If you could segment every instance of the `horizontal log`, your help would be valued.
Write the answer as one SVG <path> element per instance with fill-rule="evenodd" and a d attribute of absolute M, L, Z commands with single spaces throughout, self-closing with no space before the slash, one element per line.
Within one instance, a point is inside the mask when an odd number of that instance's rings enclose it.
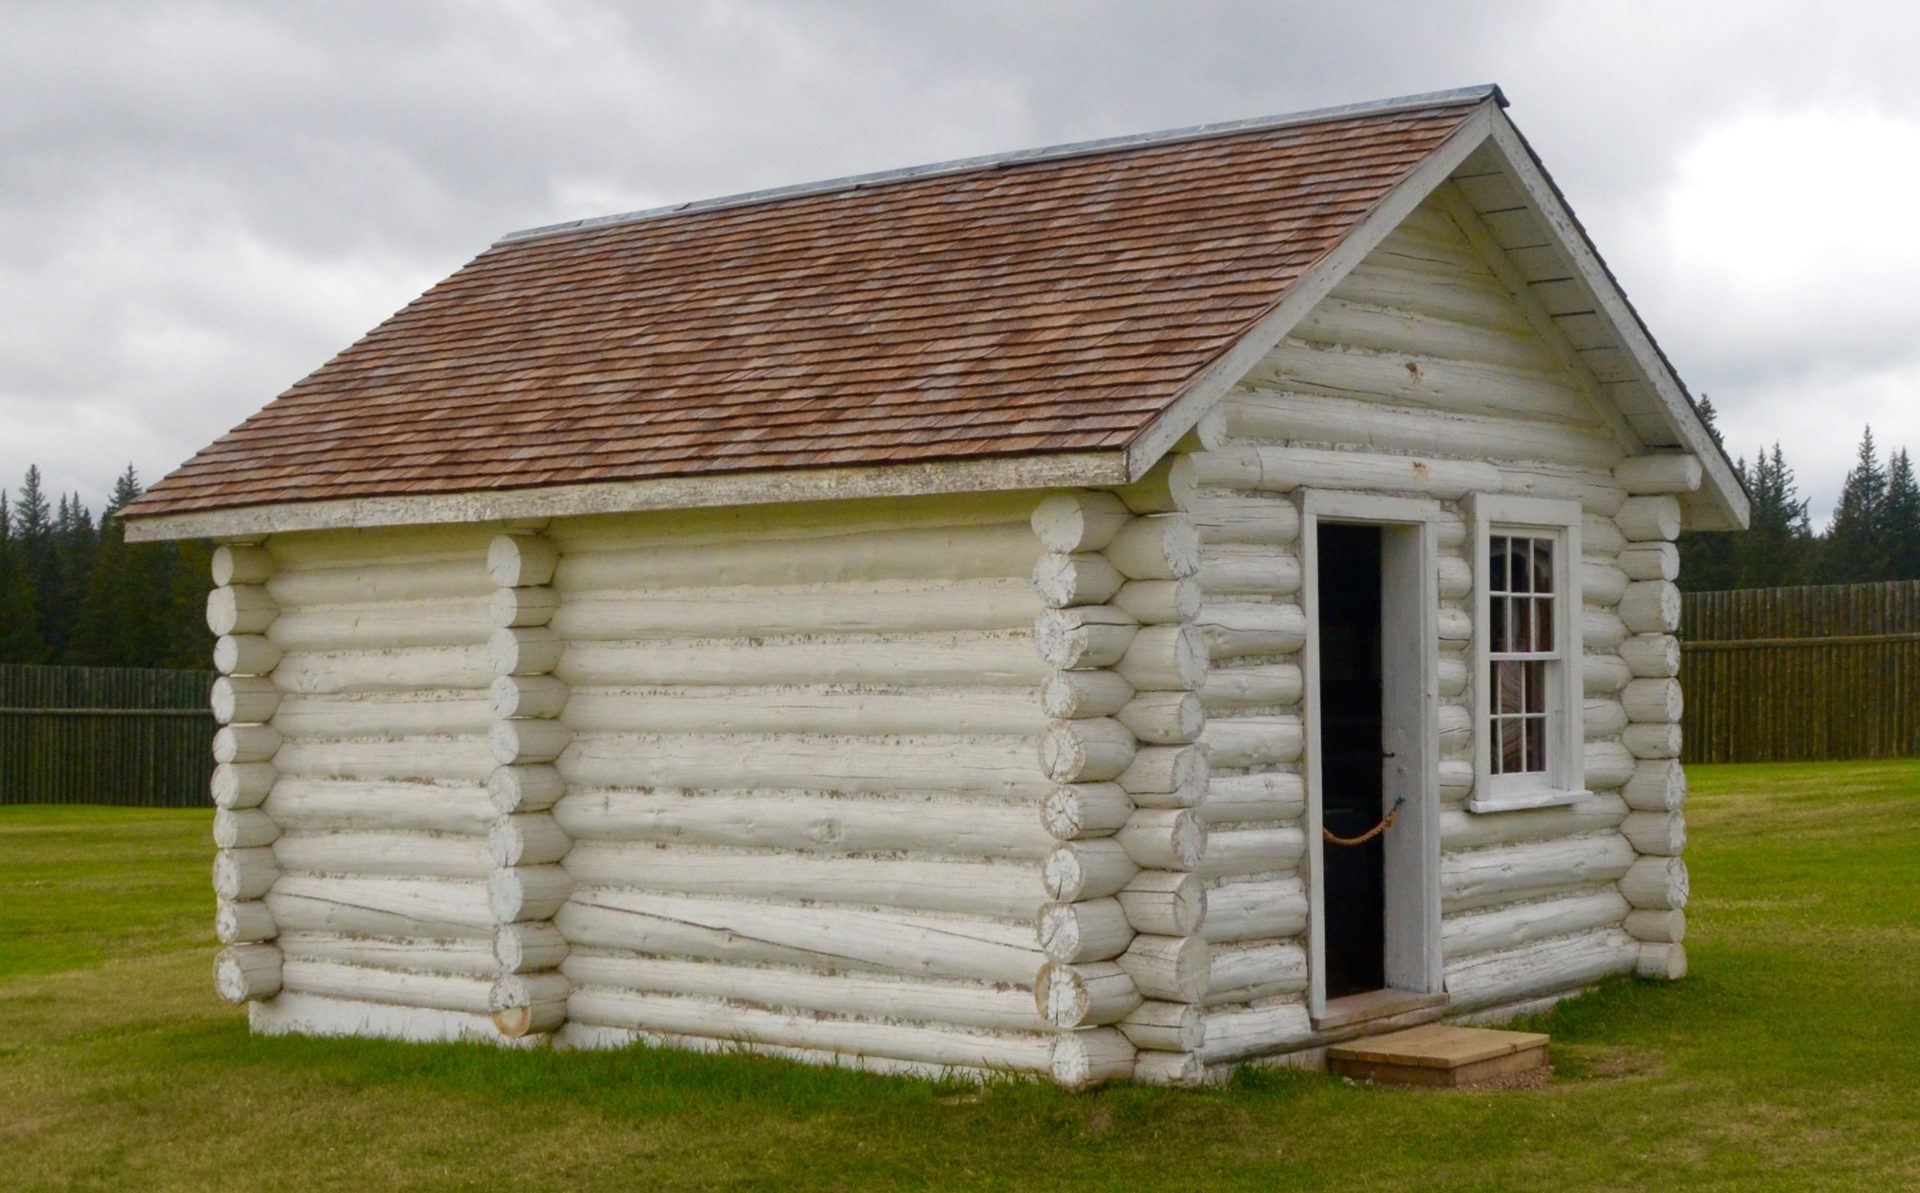
<path fill-rule="evenodd" d="M 1305 851 L 1305 833 L 1298 827 L 1274 828 L 1215 829 L 1208 833 L 1205 852 L 1197 868 L 1199 873 L 1210 879 L 1288 871 L 1297 868 Z"/>
<path fill-rule="evenodd" d="M 1687 788 L 1684 770 L 1677 759 L 1637 761 L 1632 775 L 1620 791 L 1628 806 L 1636 811 L 1669 812 L 1680 810 L 1684 802 Z"/>
<path fill-rule="evenodd" d="M 1179 871 L 1192 870 L 1205 852 L 1207 834 L 1205 826 L 1192 810 L 1142 808 L 1135 811 L 1126 824 L 1113 837 L 1140 868 Z"/>
<path fill-rule="evenodd" d="M 1598 697 L 1615 695 L 1622 691 L 1632 677 L 1631 668 L 1617 654 L 1586 654 L 1581 661 L 1584 694 L 1589 697 Z"/>
<path fill-rule="evenodd" d="M 1680 667 L 1680 649 L 1677 639 L 1668 634 L 1649 634 L 1632 636 L 1619 644 L 1618 651 L 1634 676 L 1642 678 L 1672 678 L 1678 676 Z"/>
<path fill-rule="evenodd" d="M 1621 702 L 1627 717 L 1636 722 L 1665 723 L 1678 723 L 1681 719 L 1685 708 L 1681 684 L 1675 679 L 1648 679 L 1635 679 L 1625 685 L 1621 694 Z"/>
<path fill-rule="evenodd" d="M 566 856 L 562 867 L 578 886 L 617 887 L 715 897 L 860 904 L 1030 921 L 1049 897 L 1042 883 L 1040 863 L 937 860 L 916 857 L 894 859 L 756 851 L 720 852 L 657 844 L 579 840 Z"/>
<path fill-rule="evenodd" d="M 721 541 L 681 542 L 610 549 L 568 549 L 558 563 L 550 583 L 565 594 L 594 589 L 623 591 L 807 585 L 881 581 L 935 582 L 1026 577 L 1044 550 L 1095 550 L 1089 546 L 1060 546 L 1037 537 L 1030 527 L 1007 521 L 974 525 L 926 526 L 799 538 L 751 536 Z"/>
<path fill-rule="evenodd" d="M 1301 718 L 1291 713 L 1268 716 L 1235 715 L 1208 719 L 1199 741 L 1207 748 L 1210 764 L 1225 769 L 1245 769 L 1290 764 L 1300 759 L 1305 744 Z"/>
<path fill-rule="evenodd" d="M 494 864 L 500 866 L 536 865 L 554 863 L 566 856 L 574 843 L 549 812 L 534 812 L 502 816 L 492 827 L 487 838 L 488 852 Z"/>
<path fill-rule="evenodd" d="M 560 556 L 559 547 L 549 539 L 535 534 L 501 534 L 491 540 L 487 548 L 486 571 L 493 584 L 506 588 L 547 584 L 552 577 Z"/>
<path fill-rule="evenodd" d="M 1055 843 L 1044 822 L 1028 804 L 1001 805 L 890 793 L 875 799 L 838 798 L 794 792 L 683 793 L 582 788 L 572 791 L 552 807 L 554 819 L 572 840 L 743 848 L 766 848 L 879 853 L 911 851 L 956 857 L 1037 861 L 1045 856 Z M 1099 800 L 1097 787 L 1058 789 L 1089 792 L 1091 800 Z M 1131 814 L 1131 804 L 1122 792 L 1110 788 Z"/>
<path fill-rule="evenodd" d="M 1456 802 L 1464 799 L 1472 792 L 1475 780 L 1474 766 L 1471 761 L 1463 759 L 1442 759 L 1438 766 L 1438 780 L 1442 801 Z"/>
<path fill-rule="evenodd" d="M 1684 911 L 1672 909 L 1633 910 L 1625 917 L 1623 925 L 1626 931 L 1638 940 L 1656 943 L 1680 943 L 1684 938 L 1686 919 Z"/>
<path fill-rule="evenodd" d="M 1139 867 L 1120 844 L 1110 838 L 1059 842 L 1043 862 L 1042 878 L 1048 899 L 1068 903 L 1116 895 L 1138 874 Z"/>
<path fill-rule="evenodd" d="M 550 919 L 572 893 L 575 884 L 565 869 L 558 865 L 530 865 L 493 869 L 486 882 L 489 908 L 496 923 L 503 924 Z"/>
<path fill-rule="evenodd" d="M 241 723 L 262 723 L 272 719 L 282 697 L 270 678 L 261 677 L 233 677 L 224 675 L 213 682 L 210 701 L 211 710 L 217 722 L 222 724 Z"/>
<path fill-rule="evenodd" d="M 1130 924 L 1137 932 L 1167 936 L 1194 935 L 1209 916 L 1207 897 L 1203 882 L 1197 875 L 1188 872 L 1165 870 L 1145 870 L 1136 875 L 1116 896 Z"/>
<path fill-rule="evenodd" d="M 1630 579 L 1638 581 L 1676 581 L 1679 575 L 1680 567 L 1679 553 L 1675 544 L 1668 542 L 1635 543 L 1619 551 L 1618 560 L 1619 567 Z"/>
<path fill-rule="evenodd" d="M 1437 709 L 1436 718 L 1437 735 L 1441 750 L 1446 753 L 1459 753 L 1472 747 L 1474 722 L 1472 710 L 1460 705 L 1443 704 Z"/>
<path fill-rule="evenodd" d="M 1194 1052 L 1170 1052 L 1141 1050 L 1136 1057 L 1132 1080 L 1138 1084 L 1183 1088 L 1195 1088 L 1207 1084 L 1210 1076 L 1201 1054 Z"/>
<path fill-rule="evenodd" d="M 1304 812 L 1304 780 L 1300 775 L 1286 772 L 1262 772 L 1252 774 L 1215 776 L 1210 779 L 1205 800 L 1197 807 L 1202 819 L 1210 825 L 1233 823 L 1294 820 Z"/>
<path fill-rule="evenodd" d="M 369 561 L 343 566 L 281 570 L 265 581 L 269 593 L 283 609 L 366 603 L 376 604 L 406 601 L 430 601 L 488 597 L 495 586 L 487 574 L 482 561 L 474 557 L 434 560 L 397 556 L 389 559 Z"/>
<path fill-rule="evenodd" d="M 1629 577 L 1622 569 L 1610 562 L 1602 562 L 1589 558 L 1582 562 L 1580 569 L 1580 591 L 1582 599 L 1588 604 L 1605 607 L 1617 606 L 1627 591 L 1630 583 Z"/>
<path fill-rule="evenodd" d="M 1466 610 L 1443 606 L 1436 613 L 1436 636 L 1444 649 L 1450 646 L 1461 648 L 1473 638 L 1473 624 L 1471 615 Z"/>
<path fill-rule="evenodd" d="M 284 657 L 272 672 L 276 684 L 283 693 L 311 695 L 462 689 L 484 691 L 495 673 L 485 645 L 379 651 L 303 652 Z"/>
<path fill-rule="evenodd" d="M 1062 552 L 1097 551 L 1106 546 L 1120 531 L 1134 520 L 1134 515 L 1119 498 L 1110 493 L 1084 490 L 1047 497 L 1035 509 L 1030 520 L 1033 533 L 1048 550 Z"/>
<path fill-rule="evenodd" d="M 1214 715 L 1252 710 L 1276 710 L 1298 702 L 1303 694 L 1303 677 L 1301 668 L 1296 662 L 1260 663 L 1216 668 L 1209 671 L 1199 690 L 1200 699 L 1207 712 Z"/>
<path fill-rule="evenodd" d="M 1629 632 L 1622 618 L 1612 610 L 1587 606 L 1582 609 L 1581 620 L 1582 643 L 1586 651 L 1603 655 L 1618 652 L 1629 637 Z"/>
<path fill-rule="evenodd" d="M 1073 554 L 1050 552 L 1039 557 L 1032 574 L 1032 585 L 1044 605 L 1054 608 L 1105 604 L 1120 590 L 1126 579 L 1102 554 L 1085 552 Z"/>
<path fill-rule="evenodd" d="M 475 1014 L 489 1014 L 489 997 L 493 984 L 492 977 L 424 972 L 414 972 L 318 960 L 289 960 L 285 964 L 285 988 L 302 993 L 367 1002 Z"/>
<path fill-rule="evenodd" d="M 1203 546 L 1215 544 L 1238 544 L 1268 546 L 1288 546 L 1298 541 L 1299 513 L 1292 501 L 1267 497 L 1237 497 L 1206 493 L 1194 495 L 1182 505 L 1183 511 L 1199 533 Z"/>
<path fill-rule="evenodd" d="M 478 570 L 483 568 L 487 545 L 497 530 L 480 523 L 466 524 L 436 524 L 389 528 L 348 528 L 277 536 L 270 545 L 282 575 L 289 569 L 351 568 L 403 557 L 415 563 L 459 558 L 468 561 Z"/>
<path fill-rule="evenodd" d="M 267 896 L 267 905 L 283 931 L 325 932 L 375 936 L 426 937 L 441 939 L 492 939 L 496 921 L 488 905 L 486 883 L 467 880 L 286 875 Z"/>
<path fill-rule="evenodd" d="M 1567 805 L 1487 813 L 1444 808 L 1440 815 L 1442 849 L 1452 851 L 1547 840 L 1615 829 L 1627 816 L 1627 804 L 1615 794 L 1588 794 Z"/>
<path fill-rule="evenodd" d="M 1629 543 L 1612 517 L 1588 512 L 1583 515 L 1581 543 L 1584 553 L 1605 557 L 1619 556 L 1627 547 Z"/>
<path fill-rule="evenodd" d="M 1616 889 L 1608 889 L 1518 904 L 1446 918 L 1442 925 L 1442 954 L 1448 961 L 1482 952 L 1514 948 L 1556 936 L 1585 932 L 1622 922 L 1631 908 Z"/>
<path fill-rule="evenodd" d="M 597 686 L 768 685 L 879 685 L 909 688 L 946 687 L 1018 687 L 1029 690 L 1043 681 L 1049 669 L 1036 651 L 1031 627 L 1013 631 L 968 631 L 938 634 L 759 640 L 727 639 L 662 642 L 572 643 L 553 672 L 576 689 Z"/>
<path fill-rule="evenodd" d="M 1202 1002 L 1206 1005 L 1247 1002 L 1305 991 L 1309 977 L 1305 949 L 1297 943 L 1262 942 L 1220 945 L 1211 948 L 1208 987 Z"/>
<path fill-rule="evenodd" d="M 1124 575 L 1133 580 L 1172 580 L 1193 576 L 1199 569 L 1200 540 L 1198 530 L 1191 521 L 1178 513 L 1135 518 L 1120 529 L 1103 549 L 1105 556 Z"/>
<path fill-rule="evenodd" d="M 215 766 L 210 783 L 211 797 L 216 807 L 224 809 L 241 809 L 259 806 L 272 788 L 278 772 L 272 763 L 224 763 Z"/>
<path fill-rule="evenodd" d="M 496 717 L 485 698 L 469 690 L 424 692 L 382 692 L 353 695 L 295 695 L 282 698 L 273 725 L 287 738 L 386 738 L 440 736 L 484 736 Z"/>
<path fill-rule="evenodd" d="M 527 627 L 548 625 L 553 619 L 561 603 L 560 595 L 549 586 L 531 587 L 506 587 L 496 590 L 489 599 L 486 607 L 489 620 L 494 627 L 505 628 Z"/>
<path fill-rule="evenodd" d="M 296 608 L 281 612 L 263 632 L 282 652 L 349 651 L 458 646 L 485 643 L 492 628 L 483 598 Z"/>
<path fill-rule="evenodd" d="M 1034 621 L 1034 641 L 1041 659 L 1052 669 L 1092 669 L 1112 666 L 1124 656 L 1138 628 L 1138 623 L 1126 613 L 1107 605 L 1045 611 Z"/>
<path fill-rule="evenodd" d="M 1143 1000 L 1131 976 L 1117 964 L 1108 961 L 1081 965 L 1068 965 L 1051 962 L 1042 967 L 1035 980 L 1033 999 L 1037 1010 L 1048 1022 L 1064 1030 L 1116 1023 L 1141 1006 Z"/>
<path fill-rule="evenodd" d="M 1629 582 L 1620 600 L 1619 613 L 1628 630 L 1636 634 L 1671 634 L 1678 630 L 1681 614 L 1681 599 L 1677 586 L 1667 580 Z"/>
<path fill-rule="evenodd" d="M 1677 857 L 1650 857 L 1640 857 L 1620 880 L 1620 891 L 1635 908 L 1656 910 L 1683 909 L 1688 901 L 1690 890 L 1689 874 L 1684 861 Z"/>
<path fill-rule="evenodd" d="M 1110 960 L 1126 950 L 1135 933 L 1117 899 L 1105 898 L 1075 903 L 1050 903 L 1040 909 L 1035 921 L 1037 939 L 1050 961 L 1063 964 L 1087 963 Z"/>
<path fill-rule="evenodd" d="M 1438 595 L 1443 600 L 1462 600 L 1471 593 L 1473 586 L 1473 566 L 1469 560 L 1456 556 L 1440 556 L 1436 563 Z"/>
<path fill-rule="evenodd" d="M 255 763 L 273 760 L 282 743 L 281 734 L 271 726 L 254 724 L 250 725 L 226 725 L 216 732 L 213 743 L 213 756 L 216 763 Z"/>
<path fill-rule="evenodd" d="M 1454 699 L 1463 695 L 1469 686 L 1471 675 L 1469 664 L 1465 659 L 1452 655 L 1443 655 L 1437 661 L 1436 675 L 1439 695 L 1445 699 Z"/>
<path fill-rule="evenodd" d="M 1304 881 L 1296 875 L 1282 878 L 1233 879 L 1216 884 L 1207 891 L 1206 917 L 1199 934 L 1213 944 L 1229 944 L 1259 940 L 1282 940 L 1301 935 L 1307 928 L 1308 896 Z"/>
<path fill-rule="evenodd" d="M 565 709 L 571 692 L 566 684 L 550 675 L 528 676 L 503 675 L 495 678 L 489 688 L 488 695 L 489 711 L 494 718 L 557 718 Z"/>
<path fill-rule="evenodd" d="M 279 607 L 265 588 L 258 585 L 241 584 L 218 587 L 211 590 L 207 602 L 207 624 L 215 636 L 265 633 L 279 615 Z"/>
<path fill-rule="evenodd" d="M 1686 839 L 1684 818 L 1678 812 L 1634 812 L 1625 818 L 1620 830 L 1638 852 L 1646 855 L 1677 856 L 1683 851 Z"/>
<path fill-rule="evenodd" d="M 288 962 L 311 963 L 492 980 L 502 969 L 491 943 L 482 939 L 435 940 L 415 938 L 350 936 L 317 932 L 292 932 L 282 935 L 279 944 Z M 368 1001 L 388 1001 L 356 994 L 344 994 L 340 997 L 368 997 Z"/>
<path fill-rule="evenodd" d="M 257 809 L 218 809 L 215 814 L 212 833 L 215 845 L 221 849 L 247 848 L 271 845 L 281 835 L 281 828 L 270 815 Z"/>
<path fill-rule="evenodd" d="M 1205 640 L 1210 660 L 1218 660 L 1260 655 L 1286 654 L 1298 651 L 1306 641 L 1307 627 L 1304 612 L 1297 604 L 1266 604 L 1246 602 L 1215 602 L 1205 605 L 1193 624 Z"/>
<path fill-rule="evenodd" d="M 907 736 L 884 738 L 782 735 L 590 735 L 575 739 L 558 764 L 569 785 L 632 788 L 803 789 L 849 793 L 891 793 L 912 782 L 948 791 L 1032 799 L 1036 805 L 1052 787 L 1034 760 L 1034 738 L 990 735 L 967 737 Z"/>
<path fill-rule="evenodd" d="M 494 935 L 493 951 L 503 973 L 528 972 L 557 968 L 570 954 L 570 946 L 557 927 L 549 921 L 537 921 L 501 925 Z"/>
<path fill-rule="evenodd" d="M 1630 494 L 1639 495 L 1693 492 L 1700 488 L 1703 478 L 1703 468 L 1699 458 L 1690 454 L 1664 453 L 1631 457 L 1620 462 L 1614 469 L 1615 480 Z"/>
<path fill-rule="evenodd" d="M 237 944 L 272 940 L 278 936 L 279 930 L 266 904 L 259 900 L 235 901 L 221 900 L 217 904 L 215 922 L 217 939 L 224 944 Z"/>
<path fill-rule="evenodd" d="M 352 780 L 286 778 L 276 781 L 263 807 L 285 831 L 377 830 L 485 835 L 497 815 L 484 788 L 476 784 L 406 783 Z"/>
<path fill-rule="evenodd" d="M 1635 758 L 1624 746 L 1613 742 L 1587 742 L 1584 749 L 1583 770 L 1586 786 L 1593 791 L 1610 791 L 1619 789 L 1633 776 L 1635 765 Z"/>
<path fill-rule="evenodd" d="M 520 765 L 549 763 L 557 759 L 573 740 L 573 731 L 562 722 L 543 719 L 513 719 L 497 721 L 488 730 L 487 743 L 494 761 L 501 765 Z"/>
<path fill-rule="evenodd" d="M 555 923 L 575 946 L 618 949 L 654 955 L 758 965 L 793 965 L 813 971 L 857 970 L 1029 985 L 1044 962 L 1030 921 L 1017 923 L 895 911 L 809 908 L 606 889 L 578 891 L 554 916 Z"/>
<path fill-rule="evenodd" d="M 1193 690 L 1200 687 L 1207 675 L 1210 653 L 1208 640 L 1197 627 L 1190 625 L 1154 625 L 1143 627 L 1135 634 L 1125 653 L 1114 666 L 1114 670 L 1137 691 L 1162 690 Z"/>
<path fill-rule="evenodd" d="M 1671 541 L 1677 538 L 1683 526 L 1681 506 L 1675 497 L 1668 495 L 1630 497 L 1613 516 L 1613 521 L 1626 540 L 1633 543 Z"/>
<path fill-rule="evenodd" d="M 485 785 L 490 804 L 500 815 L 542 811 L 548 809 L 566 793 L 566 785 L 557 768 L 548 764 L 497 766 L 487 776 Z"/>
<path fill-rule="evenodd" d="M 1684 945 L 1677 943 L 1643 943 L 1640 948 L 1635 970 L 1636 975 L 1644 979 L 1655 980 L 1676 981 L 1685 977 L 1688 972 Z"/>
<path fill-rule="evenodd" d="M 1023 987 L 951 981 L 926 981 L 860 973 L 827 974 L 793 969 L 752 967 L 704 961 L 680 961 L 631 953 L 574 951 L 562 965 L 561 972 L 578 985 L 735 1001 L 766 1009 L 925 1022 L 1002 1031 L 1048 1031 L 1050 1024 L 1036 1009 L 1032 995 Z"/>
<path fill-rule="evenodd" d="M 484 737 L 425 736 L 382 739 L 335 740 L 290 738 L 272 755 L 275 766 L 283 776 L 399 781 L 483 782 L 497 765 Z"/>
<path fill-rule="evenodd" d="M 1620 701 L 1606 698 L 1584 700 L 1583 715 L 1584 738 L 1588 741 L 1599 741 L 1618 736 L 1628 725 L 1627 712 Z"/>
<path fill-rule="evenodd" d="M 554 1031 L 565 1022 L 571 985 L 565 977 L 555 973 L 502 975 L 489 990 L 489 1009 L 494 1026 L 508 1039 L 519 1039 Z"/>
<path fill-rule="evenodd" d="M 278 993 L 283 987 L 283 966 L 280 950 L 272 944 L 247 943 L 228 946 L 217 955 L 214 968 L 215 987 L 219 996 L 227 1002 L 237 1004 L 269 998 Z"/>
<path fill-rule="evenodd" d="M 1148 746 L 1140 748 L 1129 765 L 1118 777 L 1118 785 L 1128 792 L 1137 806 L 1158 808 L 1184 808 L 1196 806 L 1205 798 L 1210 773 L 1206 746 L 1199 744 L 1178 746 Z"/>
<path fill-rule="evenodd" d="M 1308 1009 L 1300 1002 L 1278 1002 L 1256 1007 L 1213 1007 L 1204 1011 L 1204 1040 L 1201 1055 L 1206 1064 L 1224 1064 L 1262 1053 L 1286 1051 L 1295 1046 L 1308 1043 L 1314 1034 Z"/>
<path fill-rule="evenodd" d="M 275 860 L 274 850 L 268 846 L 220 850 L 215 857 L 212 874 L 214 890 L 219 898 L 230 901 L 258 899 L 267 893 L 281 876 L 281 871 Z"/>
<path fill-rule="evenodd" d="M 1166 937 L 1142 934 L 1137 936 L 1116 963 L 1133 978 L 1135 985 L 1144 997 L 1186 1003 L 1196 1003 L 1204 996 L 1210 979 L 1211 949 L 1205 941 L 1196 936 Z"/>
<path fill-rule="evenodd" d="M 1301 585 L 1301 563 L 1292 550 L 1253 544 L 1222 544 L 1203 547 L 1197 574 L 1198 586 L 1209 595 L 1241 595 L 1282 596 L 1297 593 Z"/>
<path fill-rule="evenodd" d="M 1311 393 L 1279 393 L 1264 389 L 1230 396 L 1222 402 L 1229 434 L 1248 438 L 1362 447 L 1378 451 L 1434 452 L 1462 458 L 1522 460 L 1593 468 L 1610 466 L 1618 457 L 1618 449 L 1599 434 L 1578 430 L 1565 423 L 1480 414 L 1416 405 L 1393 405 L 1377 400 L 1351 400 Z M 1329 309 L 1324 302 L 1311 319 Z"/>
<path fill-rule="evenodd" d="M 281 659 L 281 651 L 264 634 L 223 635 L 216 640 L 213 657 L 215 668 L 225 675 L 264 676 L 272 672 Z"/>
<path fill-rule="evenodd" d="M 678 687 L 566 689 L 562 684 L 560 719 L 577 733 L 627 732 L 769 734 L 841 734 L 875 736 L 930 734 L 1038 734 L 1046 725 L 1046 709 L 1035 707 L 1032 691 L 1009 687 L 884 689 L 823 687 Z M 1059 676 L 1111 676 L 1111 672 L 1058 672 Z M 559 686 L 553 677 L 515 677 L 512 682 L 549 680 Z M 1106 715 L 1076 710 L 1074 716 Z"/>
<path fill-rule="evenodd" d="M 1682 746 L 1682 732 L 1680 724 L 1663 724 L 1636 723 L 1628 726 L 1621 734 L 1621 743 L 1637 759 L 1649 759 L 1658 760 L 1679 758 Z"/>
<path fill-rule="evenodd" d="M 1053 671 L 1046 677 L 1041 690 L 1041 708 L 1047 717 L 1066 719 L 1113 716 L 1136 696 L 1132 685 L 1115 672 L 1108 670 L 1086 670 L 1082 671 Z M 1009 699 L 1024 704 L 1027 694 L 1016 689 L 1003 689 Z M 943 705 L 949 700 L 951 692 L 941 691 L 934 702 Z"/>
<path fill-rule="evenodd" d="M 1126 823 L 1135 810 L 1132 798 L 1116 783 L 1062 785 L 1051 790 L 1042 806 L 1041 821 L 1048 834 L 1054 839 L 1069 840 L 1110 836 Z M 964 818 L 975 814 L 970 805 L 960 813 Z M 917 821 L 908 830 L 922 833 Z"/>
<path fill-rule="evenodd" d="M 1201 1047 L 1205 1039 L 1204 1012 L 1196 1005 L 1161 1001 L 1143 1002 L 1115 1025 L 1138 1049 L 1167 1052 L 1191 1052 Z"/>
<path fill-rule="evenodd" d="M 1641 945 L 1619 928 L 1605 928 L 1589 933 L 1540 941 L 1504 950 L 1480 953 L 1448 967 L 1446 982 L 1450 1008 L 1459 1011 L 1503 1005 L 1558 992 L 1576 989 L 1607 978 L 1634 971 Z"/>
<path fill-rule="evenodd" d="M 1601 835 L 1527 843 L 1443 855 L 1441 867 L 1442 907 L 1450 914 L 1579 887 L 1612 883 L 1628 872 L 1637 856 L 1631 845 L 1615 832 Z"/>
<path fill-rule="evenodd" d="M 535 675 L 553 672 L 566 651 L 566 641 L 551 627 L 496 628 L 486 641 L 487 656 L 495 675 Z"/>
<path fill-rule="evenodd" d="M 551 614 L 550 627 L 569 642 L 871 634 L 897 635 L 936 632 L 993 631 L 1025 627 L 1050 603 L 1035 586 L 1042 578 L 1044 556 L 1030 579 L 1024 576 L 944 582 L 922 580 L 801 585 L 756 584 L 737 587 L 654 589 L 643 581 L 638 587 L 566 592 L 564 601 Z M 1084 591 L 1070 594 L 1072 604 L 1095 604 Z M 514 593 L 549 591 L 520 589 Z"/>
<path fill-rule="evenodd" d="M 1118 711 L 1116 720 L 1138 739 L 1147 744 L 1174 745 L 1190 743 L 1198 738 L 1206 722 L 1206 711 L 1200 697 L 1193 692 L 1143 692 Z"/>
<path fill-rule="evenodd" d="M 1187 578 L 1174 580 L 1131 580 L 1116 593 L 1111 604 L 1144 624 L 1169 624 L 1189 621 L 1198 614 L 1204 597 L 1201 586 L 1195 579 Z"/>
<path fill-rule="evenodd" d="M 266 548 L 255 545 L 224 544 L 214 548 L 209 562 L 213 583 L 217 588 L 236 584 L 249 585 L 265 584 L 274 573 L 275 565 L 272 555 Z"/>
<path fill-rule="evenodd" d="M 1039 738 L 1038 765 L 1048 777 L 1059 783 L 1101 782 L 1117 778 L 1133 760 L 1137 747 L 1133 733 L 1118 721 L 1110 718 L 1053 721 Z"/>

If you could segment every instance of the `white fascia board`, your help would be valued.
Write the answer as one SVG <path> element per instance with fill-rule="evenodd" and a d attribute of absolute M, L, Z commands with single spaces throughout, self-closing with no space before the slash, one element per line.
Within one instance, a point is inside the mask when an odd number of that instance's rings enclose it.
<path fill-rule="evenodd" d="M 1130 479 L 1141 479 L 1229 390 L 1441 184 L 1490 136 L 1498 109 L 1497 100 L 1489 99 L 1378 203 L 1374 209 L 1287 291 L 1287 295 L 1190 383 L 1185 392 L 1129 443 L 1127 451 Z"/>
<path fill-rule="evenodd" d="M 254 539 L 271 534 L 313 530 L 517 521 L 579 515 L 693 508 L 1074 487 L 1111 488 L 1129 483 L 1124 452 L 1111 451 L 1036 455 L 873 467 L 783 470 L 445 494 L 354 498 L 273 504 L 128 518 L 124 523 L 127 541 L 142 542 L 189 539 Z"/>

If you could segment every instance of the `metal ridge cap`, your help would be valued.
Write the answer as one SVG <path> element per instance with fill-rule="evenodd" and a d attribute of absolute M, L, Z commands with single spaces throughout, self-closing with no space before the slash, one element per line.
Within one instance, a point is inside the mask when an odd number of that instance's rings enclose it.
<path fill-rule="evenodd" d="M 1324 122 L 1336 119 L 1434 107 L 1476 104 L 1492 100 L 1504 109 L 1509 104 L 1497 83 L 1480 85 L 1350 104 L 991 154 L 784 186 L 527 228 L 507 233 L 494 241 L 495 246 L 657 219 L 673 215 L 753 205 L 791 198 L 848 191 L 929 177 L 1068 158 L 1241 133 Z"/>

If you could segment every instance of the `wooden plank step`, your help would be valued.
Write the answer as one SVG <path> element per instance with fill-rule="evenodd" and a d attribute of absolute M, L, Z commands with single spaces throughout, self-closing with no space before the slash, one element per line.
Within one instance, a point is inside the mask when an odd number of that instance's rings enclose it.
<path fill-rule="evenodd" d="M 1428 1024 L 1392 1033 L 1360 1039 L 1331 1047 L 1326 1054 L 1333 1074 L 1357 1080 L 1388 1084 L 1455 1088 L 1476 1085 L 1546 1069 L 1549 1036 L 1543 1034 L 1437 1024 Z"/>

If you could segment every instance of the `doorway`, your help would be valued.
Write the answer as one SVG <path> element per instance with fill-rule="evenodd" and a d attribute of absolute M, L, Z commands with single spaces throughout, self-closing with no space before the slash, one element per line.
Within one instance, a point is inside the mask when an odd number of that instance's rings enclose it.
<path fill-rule="evenodd" d="M 1308 742 L 1311 1010 L 1320 1018 L 1332 999 L 1369 1007 L 1405 995 L 1437 995 L 1442 986 L 1439 936 L 1437 550 L 1432 522 L 1424 507 L 1376 496 L 1315 494 L 1306 509 L 1307 609 L 1312 627 L 1308 660 Z"/>

